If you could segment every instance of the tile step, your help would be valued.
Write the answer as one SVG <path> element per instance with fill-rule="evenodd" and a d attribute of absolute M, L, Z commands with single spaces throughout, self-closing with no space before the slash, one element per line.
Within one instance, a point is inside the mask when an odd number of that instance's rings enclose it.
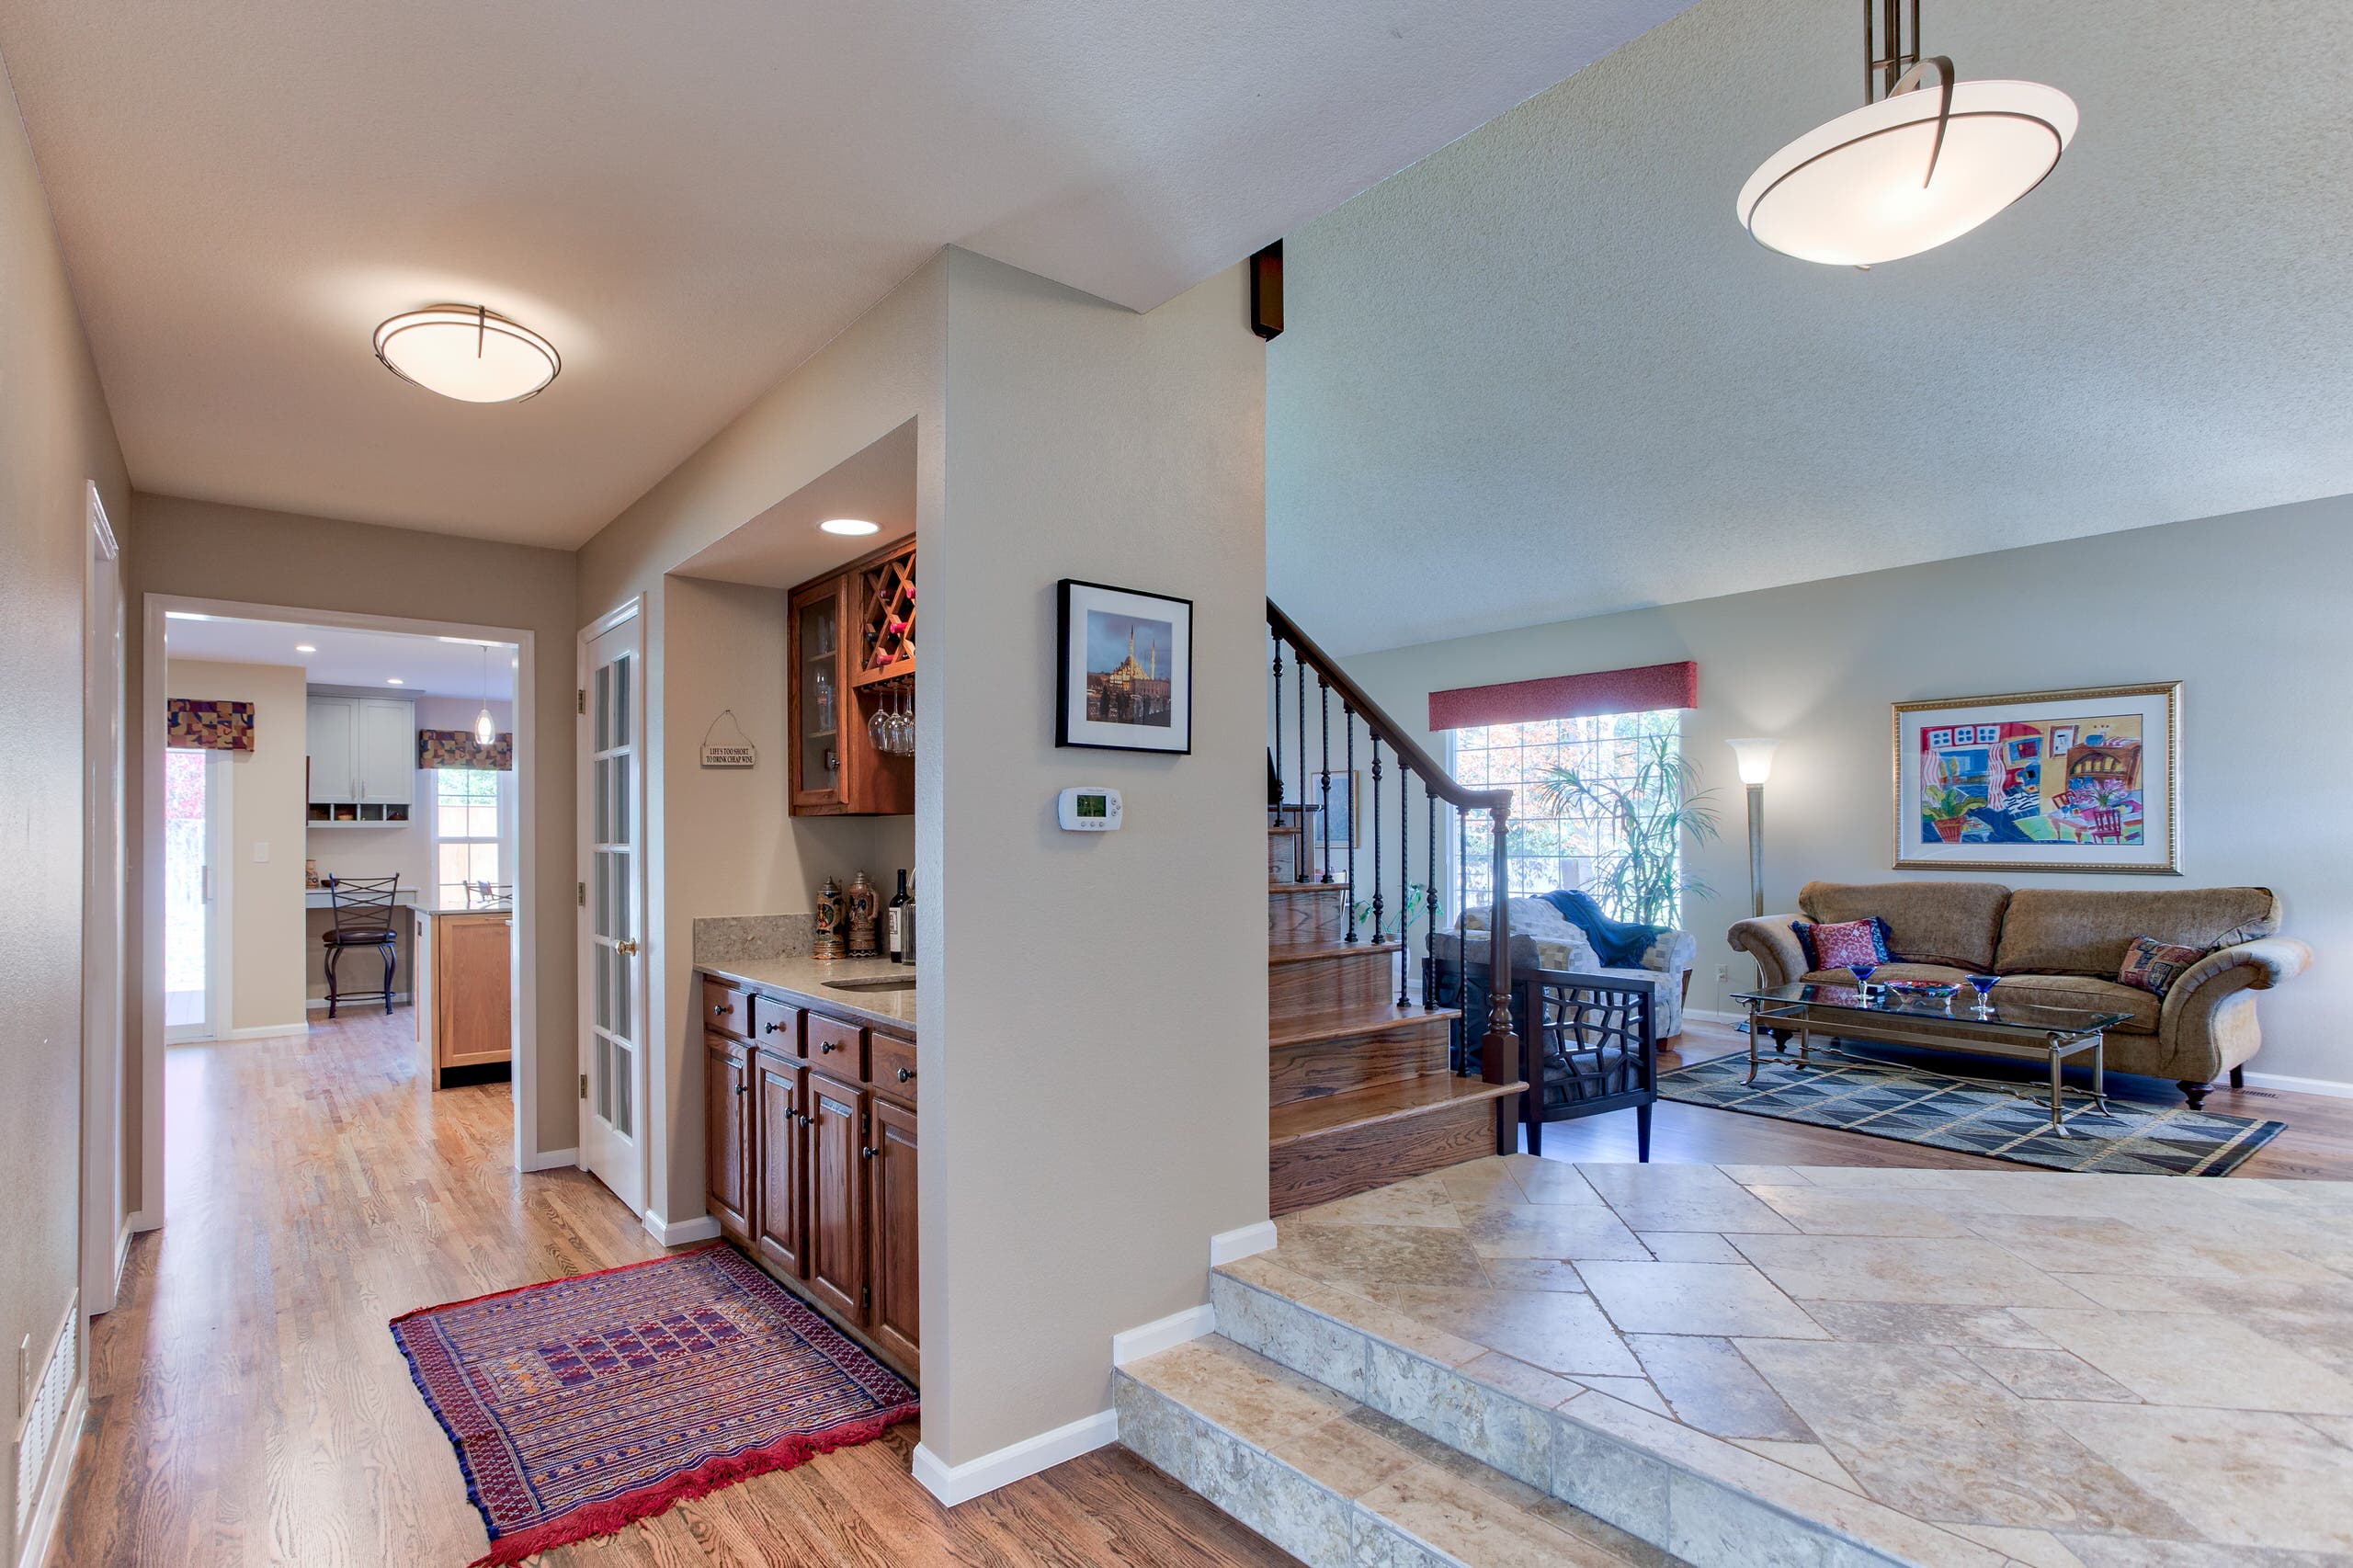
<path fill-rule="evenodd" d="M 1818 1483 L 1601 1392 L 1583 1390 L 1558 1403 L 1549 1403 L 1561 1381 L 1539 1375 L 1542 1388 L 1518 1388 L 1505 1369 L 1488 1381 L 1479 1360 L 1449 1359 L 1477 1347 L 1432 1332 L 1369 1301 L 1288 1272 L 1260 1256 L 1212 1270 L 1211 1296 L 1220 1336 L 1309 1381 L 1335 1399 L 1362 1407 L 1694 1568 L 1748 1568 L 1785 1564 L 1813 1568 L 1881 1568 L 1888 1564 L 1921 1564 L 1927 1568 L 2001 1568 L 2003 1554 L 1827 1484 Z"/>
<path fill-rule="evenodd" d="M 1312 1568 L 1662 1568 L 1676 1562 L 1671 1556 L 1222 1336 L 1211 1335 L 1119 1368 L 1114 1376 L 1121 1444 Z"/>

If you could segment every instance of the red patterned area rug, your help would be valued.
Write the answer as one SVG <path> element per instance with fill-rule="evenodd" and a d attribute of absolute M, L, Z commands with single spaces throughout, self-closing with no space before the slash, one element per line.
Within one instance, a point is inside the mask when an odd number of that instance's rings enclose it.
<path fill-rule="evenodd" d="M 872 1437 L 918 1412 L 915 1391 L 732 1248 L 719 1245 L 405 1313 L 390 1324 L 417 1386 L 456 1448 L 470 1499 L 483 1513 L 492 1549 L 475 1566 L 517 1562 L 535 1552 L 617 1529 L 683 1500 Z"/>

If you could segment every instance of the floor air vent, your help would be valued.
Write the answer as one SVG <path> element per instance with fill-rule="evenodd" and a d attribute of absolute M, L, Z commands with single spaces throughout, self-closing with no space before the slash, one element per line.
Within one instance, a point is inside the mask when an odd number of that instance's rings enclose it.
<path fill-rule="evenodd" d="M 72 1301 L 44 1360 L 37 1368 L 32 1364 L 29 1335 L 18 1353 L 18 1406 L 20 1414 L 16 1438 L 15 1540 L 20 1546 L 43 1493 L 43 1483 L 50 1471 L 78 1374 L 78 1296 Z"/>

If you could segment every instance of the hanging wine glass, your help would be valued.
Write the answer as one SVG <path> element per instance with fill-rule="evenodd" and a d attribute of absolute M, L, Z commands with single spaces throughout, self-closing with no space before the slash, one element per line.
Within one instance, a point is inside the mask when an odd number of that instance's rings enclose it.
<path fill-rule="evenodd" d="M 888 751 L 889 722 L 884 703 L 878 699 L 868 723 L 870 738 L 877 750 Z"/>

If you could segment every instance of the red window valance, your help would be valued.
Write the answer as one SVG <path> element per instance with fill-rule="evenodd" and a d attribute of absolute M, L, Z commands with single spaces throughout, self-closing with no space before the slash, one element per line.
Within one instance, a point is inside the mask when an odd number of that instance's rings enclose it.
<path fill-rule="evenodd" d="M 1437 730 L 1615 713 L 1698 707 L 1697 665 L 1686 662 L 1564 676 L 1434 692 L 1428 697 L 1429 728 Z"/>

